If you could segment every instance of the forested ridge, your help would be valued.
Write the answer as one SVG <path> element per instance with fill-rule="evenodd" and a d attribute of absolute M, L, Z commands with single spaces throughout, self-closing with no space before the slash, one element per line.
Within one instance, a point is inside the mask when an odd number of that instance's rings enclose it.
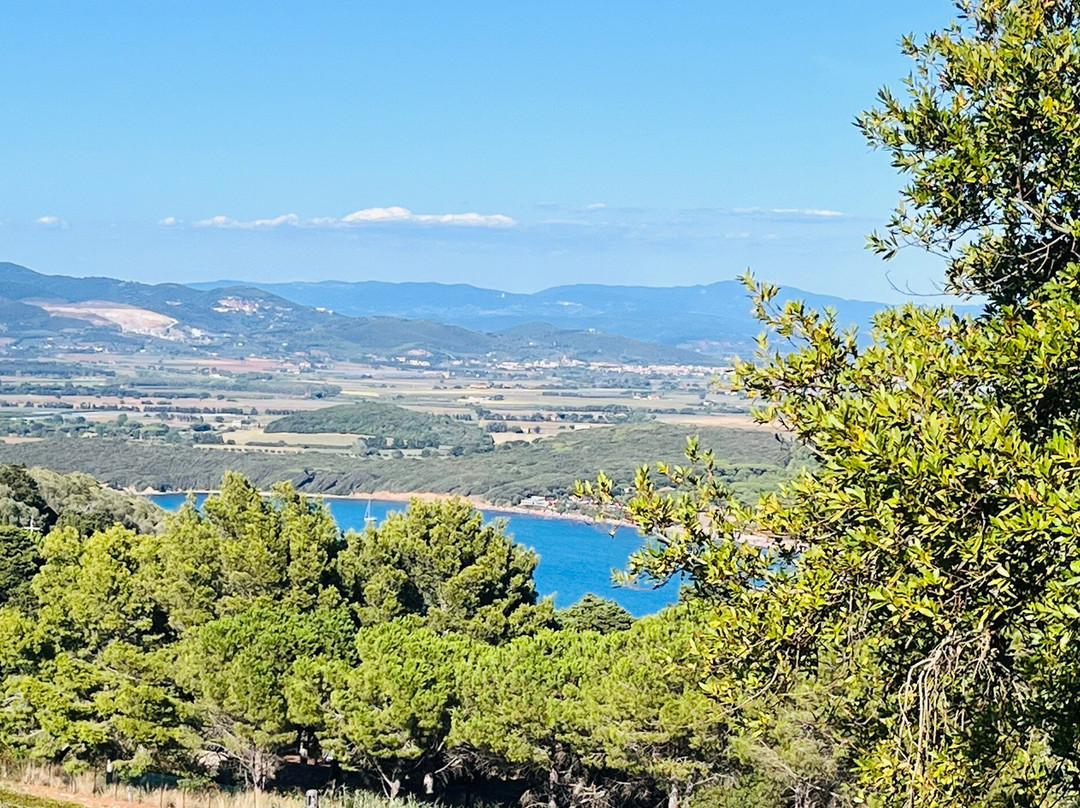
<path fill-rule="evenodd" d="M 227 469 L 239 471 L 265 491 L 277 481 L 288 481 L 304 492 L 340 495 L 385 490 L 406 493 L 426 492 L 473 496 L 495 504 L 516 504 L 530 495 L 570 496 L 575 478 L 589 476 L 600 466 L 619 481 L 629 484 L 643 457 L 679 461 L 686 442 L 685 430 L 669 425 L 651 423 L 571 431 L 530 443 L 510 442 L 482 454 L 401 459 L 313 451 L 281 452 L 197 448 L 111 439 L 49 440 L 0 446 L 0 461 L 88 473 L 114 487 L 180 491 L 214 489 Z M 761 490 L 772 490 L 809 459 L 789 441 L 780 441 L 768 430 L 704 428 L 696 430 L 702 440 L 715 447 L 725 479 L 745 498 L 754 498 Z"/>
<path fill-rule="evenodd" d="M 493 440 L 476 423 L 457 420 L 448 416 L 412 411 L 392 404 L 364 401 L 291 414 L 271 422 L 264 428 L 266 433 L 290 432 L 295 433 L 337 433 L 363 436 L 374 440 L 369 444 L 374 448 L 420 449 L 446 446 L 461 452 L 487 451 L 493 448 Z"/>

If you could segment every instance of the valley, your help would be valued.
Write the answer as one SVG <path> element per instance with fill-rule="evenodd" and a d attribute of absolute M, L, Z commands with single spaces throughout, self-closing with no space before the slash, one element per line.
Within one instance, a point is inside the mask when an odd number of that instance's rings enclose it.
<path fill-rule="evenodd" d="M 290 479 L 300 490 L 347 495 L 374 491 L 463 494 L 479 502 L 563 511 L 580 507 L 570 495 L 575 478 L 606 469 L 626 485 L 643 455 L 679 460 L 687 435 L 700 434 L 715 442 L 726 475 L 745 498 L 772 488 L 791 472 L 793 448 L 752 419 L 750 402 L 731 389 L 731 360 L 663 344 L 604 334 L 584 321 L 573 331 L 536 323 L 483 332 L 427 320 L 341 315 L 251 287 L 193 288 L 177 284 L 149 285 L 110 279 L 43 275 L 8 263 L 0 266 L 0 460 L 89 472 L 120 488 L 167 490 L 214 487 L 226 468 L 240 469 L 259 485 Z M 443 293 L 446 308 L 423 313 L 453 318 L 453 301 Z M 648 314 L 647 308 L 624 308 L 629 323 Z M 440 297 L 440 288 L 422 290 L 429 302 Z"/>
<path fill-rule="evenodd" d="M 341 494 L 376 491 L 459 493 L 495 504 L 517 504 L 531 497 L 554 498 L 542 507 L 573 508 L 569 495 L 574 479 L 603 467 L 628 483 L 641 456 L 663 456 L 678 462 L 687 434 L 712 436 L 737 485 L 748 494 L 756 482 L 769 489 L 782 474 L 793 452 L 752 420 L 745 398 L 711 387 L 715 374 L 660 371 L 608 373 L 557 367 L 524 371 L 448 372 L 386 368 L 349 363 L 302 371 L 293 364 L 256 358 L 209 364 L 167 357 L 65 354 L 54 363 L 23 364 L 0 360 L 0 460 L 86 471 L 121 487 L 164 489 L 213 488 L 225 468 L 239 468 L 260 484 L 288 478 L 302 490 Z M 328 414 L 367 409 L 386 415 L 382 427 L 348 425 Z"/>

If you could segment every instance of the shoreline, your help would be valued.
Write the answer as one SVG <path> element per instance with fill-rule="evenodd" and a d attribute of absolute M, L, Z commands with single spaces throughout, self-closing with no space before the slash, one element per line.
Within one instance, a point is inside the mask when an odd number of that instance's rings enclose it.
<path fill-rule="evenodd" d="M 406 504 L 414 499 L 425 501 L 456 498 L 470 503 L 479 510 L 500 514 L 523 515 L 541 518 L 571 521 L 582 523 L 599 523 L 618 527 L 637 528 L 634 523 L 624 520 L 593 517 L 583 513 L 562 513 L 551 510 L 509 505 L 497 505 L 479 497 L 448 493 L 426 492 L 401 492 L 381 490 L 370 492 L 356 492 L 349 494 L 316 494 L 300 491 L 307 496 L 326 499 L 362 501 L 367 499 L 393 502 Z M 162 495 L 213 494 L 219 493 L 219 489 L 192 489 L 188 491 L 126 488 L 125 491 L 140 496 Z"/>

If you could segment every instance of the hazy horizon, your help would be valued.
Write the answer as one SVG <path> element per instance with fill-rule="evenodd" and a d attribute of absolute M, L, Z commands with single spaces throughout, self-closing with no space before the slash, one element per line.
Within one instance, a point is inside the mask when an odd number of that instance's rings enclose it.
<path fill-rule="evenodd" d="M 536 295 L 553 289 L 580 286 L 595 286 L 615 288 L 671 289 L 687 289 L 708 287 L 718 283 L 742 284 L 738 277 L 722 278 L 704 282 L 679 284 L 596 282 L 585 280 L 544 286 L 518 291 L 493 285 L 486 285 L 460 281 L 435 279 L 426 281 L 343 278 L 286 278 L 271 281 L 223 277 L 204 280 L 186 280 L 182 278 L 163 280 L 142 280 L 138 278 L 96 273 L 68 273 L 45 271 L 0 258 L 0 265 L 8 263 L 26 268 L 45 276 L 59 276 L 85 278 L 97 277 L 151 284 L 171 283 L 199 288 L 223 285 L 249 285 L 253 287 L 272 287 L 296 284 L 320 285 L 325 284 L 379 283 L 393 285 L 419 285 L 434 284 L 448 286 L 462 286 L 480 290 L 519 295 Z M 823 296 L 840 298 L 855 303 L 885 303 L 885 301 L 864 297 L 854 297 L 834 292 L 785 284 L 781 288 Z M 955 296 L 940 295 L 925 295 L 938 298 L 952 297 L 958 304 L 965 305 L 971 301 L 960 302 Z"/>

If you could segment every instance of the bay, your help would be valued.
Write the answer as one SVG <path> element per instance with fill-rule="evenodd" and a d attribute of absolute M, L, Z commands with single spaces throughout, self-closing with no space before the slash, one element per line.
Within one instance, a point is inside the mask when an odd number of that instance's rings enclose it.
<path fill-rule="evenodd" d="M 677 600 L 677 585 L 673 583 L 660 588 L 616 586 L 612 580 L 612 570 L 625 568 L 629 555 L 642 544 L 643 538 L 634 528 L 619 526 L 612 535 L 611 526 L 560 517 L 483 509 L 485 519 L 506 519 L 508 531 L 518 542 L 534 549 L 541 557 L 534 576 L 541 596 L 553 595 L 557 608 L 569 607 L 587 593 L 612 598 L 637 617 L 652 613 Z M 369 499 L 326 497 L 325 500 L 340 528 L 363 530 Z M 390 512 L 405 510 L 406 502 L 371 499 L 370 514 L 381 522 Z M 183 493 L 148 494 L 149 499 L 167 510 L 178 510 L 187 497 Z M 197 496 L 199 505 L 206 498 L 204 493 Z"/>

